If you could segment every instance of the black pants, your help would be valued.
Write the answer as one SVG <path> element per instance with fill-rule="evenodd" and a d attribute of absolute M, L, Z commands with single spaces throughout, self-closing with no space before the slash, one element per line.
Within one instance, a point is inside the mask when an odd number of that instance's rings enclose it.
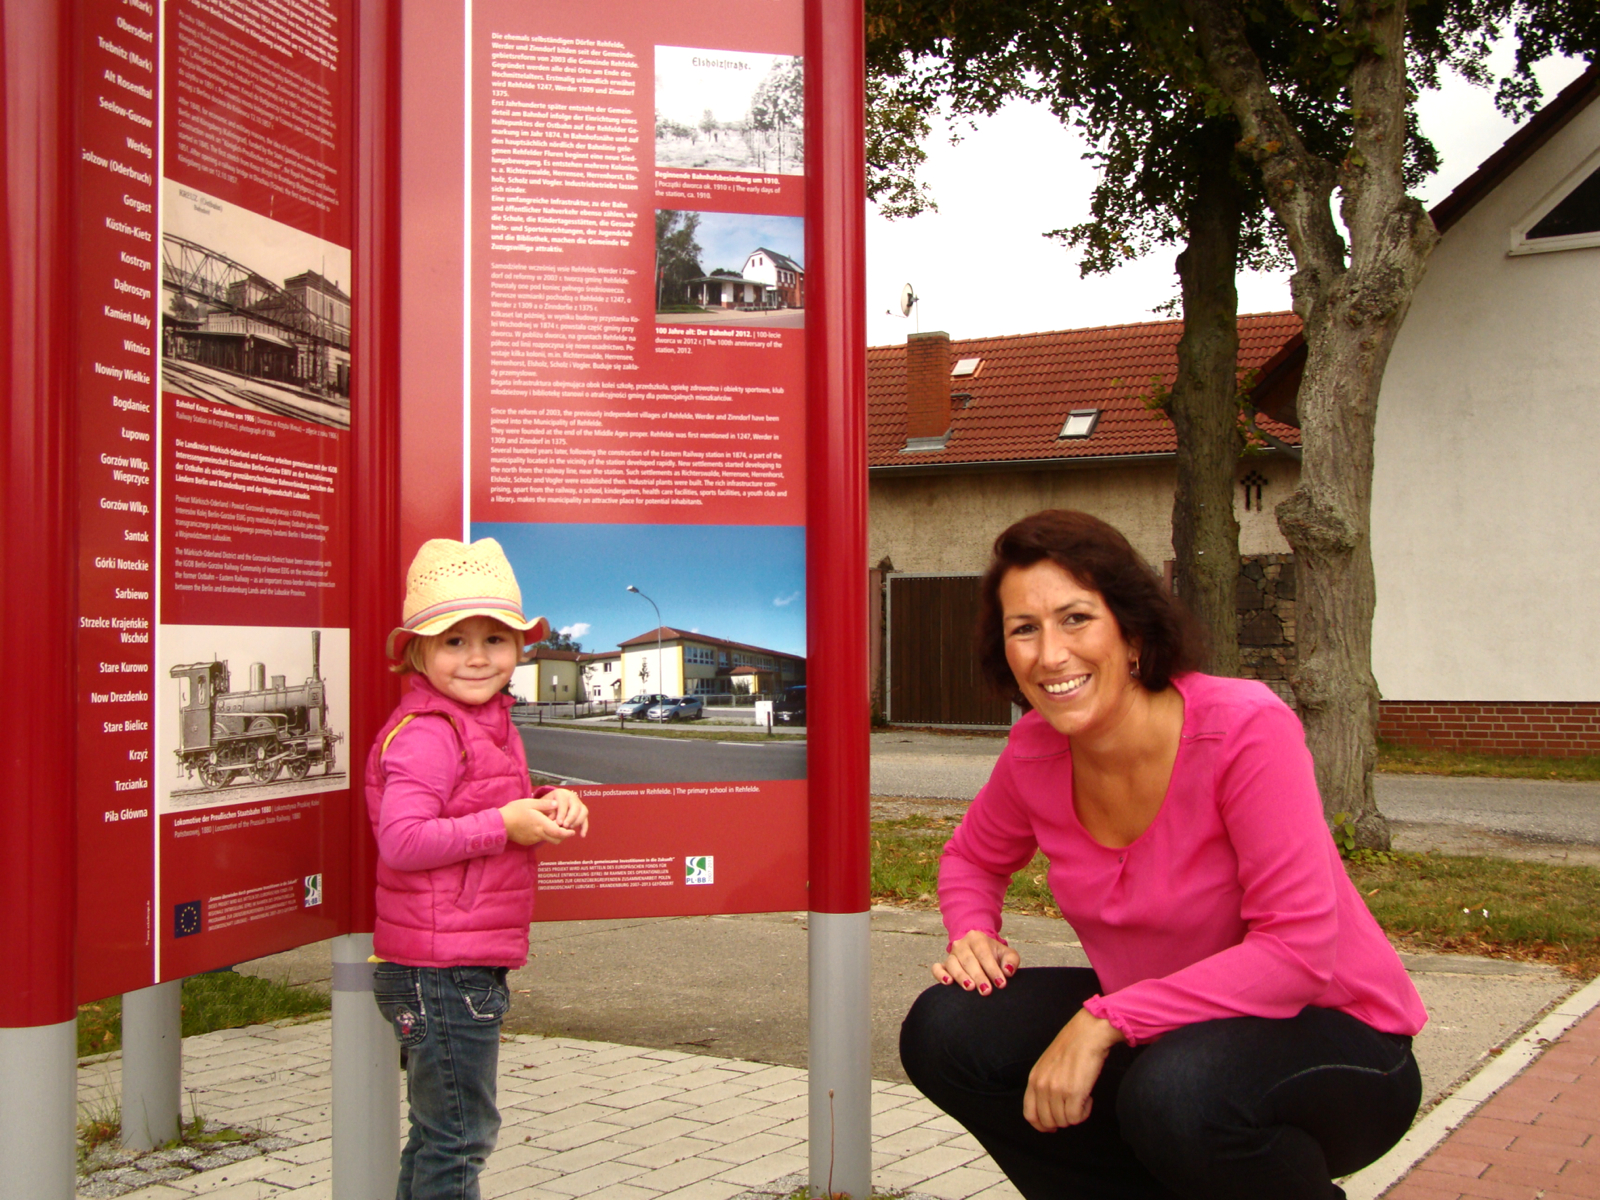
<path fill-rule="evenodd" d="M 1026 968 L 988 996 L 936 984 L 916 1000 L 901 1029 L 900 1053 L 907 1075 L 926 1096 L 970 1130 L 1027 1200 L 1334 1200 L 1344 1193 L 1330 1181 L 1375 1161 L 1406 1133 L 1420 1103 L 1421 1082 L 1408 1037 L 1384 1034 L 1337 1010 L 1307 1007 L 1295 1019 L 1230 1018 L 1186 1026 L 1142 1047 L 1115 1046 L 1094 1091 L 1091 1116 L 1078 1126 L 1046 1134 L 1029 1127 L 1021 1113 L 1028 1075 L 1035 1062 L 1084 1001 L 1101 990 L 1093 970 L 1081 968 Z"/>

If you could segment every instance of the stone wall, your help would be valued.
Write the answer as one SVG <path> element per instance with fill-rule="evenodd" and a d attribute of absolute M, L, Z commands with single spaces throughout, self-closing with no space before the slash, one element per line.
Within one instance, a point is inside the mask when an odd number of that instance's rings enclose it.
<path fill-rule="evenodd" d="M 1241 556 L 1241 567 L 1236 590 L 1242 677 L 1263 681 L 1292 708 L 1294 701 L 1288 680 L 1296 664 L 1294 559 L 1292 554 L 1272 553 Z"/>

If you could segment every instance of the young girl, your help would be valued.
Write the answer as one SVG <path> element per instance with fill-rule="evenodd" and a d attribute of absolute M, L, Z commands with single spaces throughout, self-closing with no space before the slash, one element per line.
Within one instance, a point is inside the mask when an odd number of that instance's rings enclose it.
<path fill-rule="evenodd" d="M 526 644 L 548 637 L 548 621 L 523 617 L 520 588 L 499 544 L 488 538 L 471 544 L 438 538 L 422 545 L 408 572 L 404 623 L 390 634 L 388 653 L 409 680 L 408 691 L 377 736 L 367 767 L 367 803 L 378 843 L 374 997 L 406 1050 L 410 1132 L 402 1155 L 396 1200 L 479 1200 L 478 1177 L 499 1133 L 496 1079 L 500 1025 L 509 1005 L 506 972 L 526 963 L 536 870 L 533 847 L 587 833 L 588 809 L 570 790 L 531 786 L 523 746 L 508 716 L 512 699 L 503 693 Z"/>

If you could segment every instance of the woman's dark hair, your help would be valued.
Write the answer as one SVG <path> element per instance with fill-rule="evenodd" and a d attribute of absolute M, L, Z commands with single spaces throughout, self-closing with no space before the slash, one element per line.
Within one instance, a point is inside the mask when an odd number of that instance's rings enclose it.
<path fill-rule="evenodd" d="M 980 615 L 977 633 L 979 666 L 986 681 L 996 693 L 1025 708 L 1029 707 L 1018 686 L 1006 658 L 1000 587 L 1004 576 L 1013 569 L 1030 567 L 1046 559 L 1056 563 L 1084 587 L 1100 593 L 1115 618 L 1125 640 L 1138 646 L 1138 682 L 1150 692 L 1164 691 L 1173 675 L 1203 667 L 1207 654 L 1204 634 L 1193 617 L 1119 531 L 1096 517 L 1076 510 L 1046 510 L 1022 519 L 1003 531 L 994 542 L 992 561 L 980 583 Z"/>

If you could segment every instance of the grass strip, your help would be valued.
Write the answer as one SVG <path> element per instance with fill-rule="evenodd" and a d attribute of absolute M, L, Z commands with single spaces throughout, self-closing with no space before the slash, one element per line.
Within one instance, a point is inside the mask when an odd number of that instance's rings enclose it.
<path fill-rule="evenodd" d="M 1573 781 L 1600 781 L 1600 756 L 1555 757 L 1490 755 L 1440 750 L 1423 750 L 1380 741 L 1377 770 L 1388 773 L 1420 774 Z"/>
<path fill-rule="evenodd" d="M 266 1023 L 330 1010 L 330 996 L 312 989 L 290 987 L 282 983 L 227 971 L 188 977 L 182 987 L 182 1036 L 186 1037 L 218 1030 Z M 115 996 L 80 1006 L 78 1016 L 78 1055 L 83 1056 L 121 1049 L 121 996 Z"/>
<path fill-rule="evenodd" d="M 1346 868 L 1380 925 L 1404 948 L 1472 954 L 1554 964 L 1575 975 L 1593 976 L 1600 972 L 1600 870 L 1584 866 L 1536 863 L 1486 857 L 1356 851 Z"/>
<path fill-rule="evenodd" d="M 1358 851 L 1345 867 L 1379 924 L 1403 949 L 1463 953 L 1556 965 L 1571 974 L 1587 977 L 1600 973 L 1600 870 L 1584 866 L 1532 863 L 1486 857 Z M 876 903 L 923 909 L 935 909 L 939 852 L 959 821 L 954 817 L 913 816 L 872 822 L 872 899 Z M 1006 912 L 1060 916 L 1046 883 L 1044 857 L 1040 855 L 1014 877 L 1003 904 Z"/>

